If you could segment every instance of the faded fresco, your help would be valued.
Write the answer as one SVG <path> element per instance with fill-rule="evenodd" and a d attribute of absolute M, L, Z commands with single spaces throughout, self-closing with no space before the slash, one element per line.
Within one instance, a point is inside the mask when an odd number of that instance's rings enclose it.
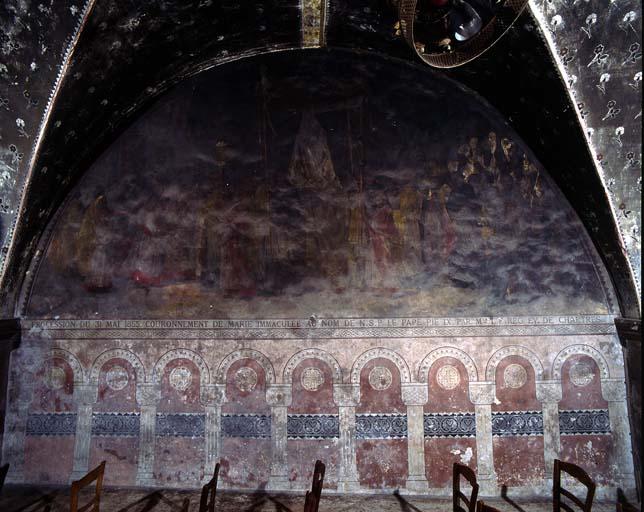
<path fill-rule="evenodd" d="M 408 67 L 381 62 L 351 70 L 350 76 L 321 60 L 288 70 L 246 62 L 206 72 L 174 89 L 138 120 L 97 160 L 60 212 L 32 288 L 26 312 L 31 317 L 307 317 L 313 314 L 342 316 L 481 315 L 581 313 L 605 313 L 610 309 L 580 221 L 519 137 L 483 101 L 448 81 Z M 402 73 L 413 76 L 395 80 Z"/>

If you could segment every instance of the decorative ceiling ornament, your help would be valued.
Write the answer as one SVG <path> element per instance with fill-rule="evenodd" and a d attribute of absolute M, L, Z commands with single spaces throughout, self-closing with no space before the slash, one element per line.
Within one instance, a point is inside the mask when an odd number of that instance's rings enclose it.
<path fill-rule="evenodd" d="M 390 0 L 398 10 L 399 22 L 396 27 L 396 33 L 404 38 L 420 59 L 431 66 L 439 68 L 452 68 L 465 64 L 482 54 L 497 42 L 514 23 L 528 3 L 528 0 Z"/>

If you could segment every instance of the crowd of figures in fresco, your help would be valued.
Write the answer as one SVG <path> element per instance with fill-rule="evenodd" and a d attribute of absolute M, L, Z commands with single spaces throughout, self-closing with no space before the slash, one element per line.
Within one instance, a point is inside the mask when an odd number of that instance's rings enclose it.
<path fill-rule="evenodd" d="M 539 307 L 539 303 L 557 297 L 574 302 L 581 287 L 588 292 L 576 307 L 585 312 L 601 310 L 604 293 L 596 287 L 593 265 L 577 218 L 521 141 L 502 123 L 478 114 L 460 129 L 459 113 L 451 112 L 455 119 L 411 119 L 378 94 L 342 98 L 331 103 L 284 109 L 284 98 L 257 100 L 260 115 L 238 122 L 244 114 L 241 93 L 225 106 L 203 106 L 193 96 L 178 93 L 130 128 L 96 163 L 67 204 L 55 228 L 45 260 L 48 284 L 66 304 L 69 295 L 128 297 L 128 290 L 153 302 L 144 312 L 161 313 L 159 303 L 193 304 L 193 314 L 222 298 L 235 299 L 231 304 L 267 297 L 310 297 L 332 304 L 340 297 L 341 310 L 361 313 L 359 304 L 367 294 L 386 296 L 398 313 L 436 313 L 437 302 L 469 313 L 516 305 Z M 58 312 L 54 292 L 48 304 L 34 304 L 32 314 L 40 315 Z"/>

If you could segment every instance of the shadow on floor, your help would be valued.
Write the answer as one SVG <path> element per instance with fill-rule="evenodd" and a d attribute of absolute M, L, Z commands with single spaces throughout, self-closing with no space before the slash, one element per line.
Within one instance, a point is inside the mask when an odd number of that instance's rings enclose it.
<path fill-rule="evenodd" d="M 401 509 L 401 512 L 422 512 L 422 511 L 410 503 L 400 494 L 398 490 L 395 490 L 393 494 L 396 499 L 397 499 Z"/>
<path fill-rule="evenodd" d="M 272 502 L 275 506 L 275 512 L 291 512 L 293 511 L 275 497 L 268 494 L 265 489 L 266 484 L 263 484 L 250 495 L 251 503 L 245 512 L 255 512 L 262 509 L 260 508 L 268 501 Z"/>
<path fill-rule="evenodd" d="M 117 512 L 149 512 L 155 509 L 156 506 L 162 503 L 169 505 L 173 511 L 182 512 L 189 512 L 190 498 L 184 498 L 180 505 L 163 496 L 162 491 L 155 491 L 150 494 L 125 507 L 118 510 Z M 142 504 L 143 508 L 136 508 Z"/>
<path fill-rule="evenodd" d="M 516 510 L 519 512 L 525 512 L 525 509 L 524 509 L 520 506 L 507 495 L 508 489 L 507 485 L 503 484 L 501 488 L 501 496 L 503 500 L 509 504 Z"/>

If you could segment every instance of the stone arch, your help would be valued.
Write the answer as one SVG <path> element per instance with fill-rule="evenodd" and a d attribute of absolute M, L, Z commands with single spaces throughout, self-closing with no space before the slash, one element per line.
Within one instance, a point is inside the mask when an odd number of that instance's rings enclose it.
<path fill-rule="evenodd" d="M 208 366 L 202 356 L 189 349 L 182 348 L 171 350 L 162 355 L 155 365 L 153 370 L 152 379 L 153 383 L 160 383 L 166 365 L 171 361 L 175 359 L 186 359 L 191 361 L 196 365 L 200 372 L 200 381 L 201 385 L 208 384 L 210 383 L 210 371 Z"/>
<path fill-rule="evenodd" d="M 219 384 L 226 384 L 226 376 L 230 367 L 235 361 L 248 358 L 254 360 L 264 369 L 266 382 L 267 385 L 274 384 L 276 380 L 273 366 L 269 359 L 265 355 L 258 351 L 251 349 L 241 349 L 229 353 L 221 362 L 217 370 L 216 377 L 216 382 Z"/>
<path fill-rule="evenodd" d="M 303 350 L 295 354 L 289 359 L 284 368 L 282 379 L 283 383 L 291 383 L 293 371 L 303 361 L 307 359 L 318 359 L 326 363 L 331 368 L 333 376 L 333 383 L 342 383 L 342 371 L 340 365 L 334 357 L 326 351 L 314 348 Z"/>
<path fill-rule="evenodd" d="M 382 347 L 378 347 L 366 351 L 357 358 L 354 363 L 351 372 L 351 383 L 356 384 L 360 384 L 360 375 L 363 368 L 370 360 L 378 358 L 385 358 L 391 360 L 398 368 L 400 375 L 401 383 L 411 383 L 411 374 L 408 365 L 402 356 L 392 350 Z"/>
<path fill-rule="evenodd" d="M 605 358 L 599 351 L 592 347 L 587 345 L 578 344 L 569 346 L 561 350 L 556 356 L 552 366 L 552 378 L 555 380 L 561 380 L 561 372 L 563 365 L 568 358 L 573 355 L 585 355 L 591 357 L 596 363 L 600 371 L 601 379 L 604 380 L 610 378 L 609 366 Z"/>
<path fill-rule="evenodd" d="M 520 356 L 528 360 L 532 366 L 535 374 L 535 381 L 543 380 L 544 371 L 542 363 L 536 354 L 530 350 L 522 346 L 516 345 L 509 345 L 498 350 L 492 355 L 487 364 L 486 371 L 486 381 L 494 381 L 495 379 L 496 368 L 500 361 L 506 357 L 514 355 Z"/>
<path fill-rule="evenodd" d="M 56 348 L 51 350 L 50 354 L 45 359 L 43 364 L 52 359 L 57 358 L 65 360 L 71 367 L 73 374 L 73 380 L 74 384 L 85 383 L 85 372 L 78 358 L 73 354 L 63 349 Z"/>
<path fill-rule="evenodd" d="M 98 384 L 99 375 L 103 365 L 112 359 L 118 358 L 126 360 L 134 369 L 136 375 L 137 383 L 143 383 L 145 380 L 145 369 L 141 361 L 133 352 L 123 349 L 110 349 L 99 355 L 95 360 L 92 366 L 90 376 L 90 383 L 94 384 Z"/>
<path fill-rule="evenodd" d="M 427 382 L 428 374 L 430 369 L 435 362 L 441 358 L 446 357 L 451 357 L 460 361 L 465 367 L 468 374 L 468 378 L 469 382 L 474 382 L 478 381 L 478 372 L 475 363 L 468 354 L 457 348 L 453 347 L 441 347 L 432 351 L 422 360 L 418 372 L 418 382 Z"/>

